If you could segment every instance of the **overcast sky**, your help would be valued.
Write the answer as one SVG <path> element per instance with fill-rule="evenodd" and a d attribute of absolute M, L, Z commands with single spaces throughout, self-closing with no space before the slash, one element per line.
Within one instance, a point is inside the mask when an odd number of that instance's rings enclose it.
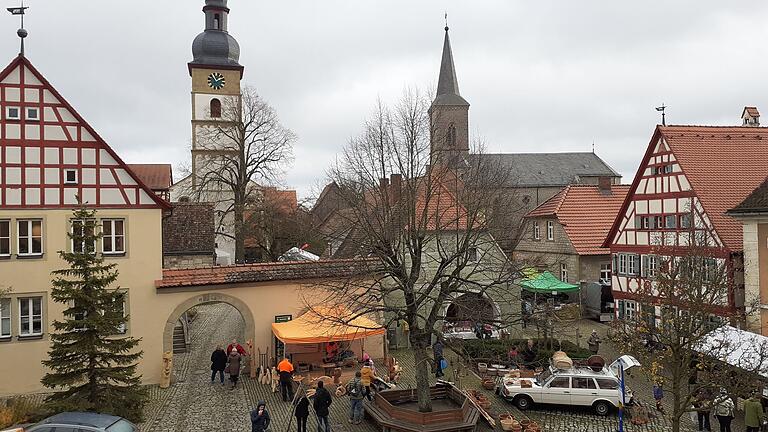
<path fill-rule="evenodd" d="M 661 120 L 653 107 L 668 104 L 668 124 L 739 124 L 742 107 L 750 104 L 768 112 L 768 57 L 764 51 L 768 37 L 768 1 L 742 3 L 696 0 L 609 1 L 437 0 L 280 0 L 230 0 L 230 32 L 240 43 L 244 78 L 277 110 L 284 124 L 296 133 L 295 160 L 283 183 L 307 197 L 323 181 L 326 167 L 351 136 L 359 132 L 377 97 L 394 102 L 406 86 L 434 87 L 437 79 L 443 36 L 443 12 L 447 11 L 461 94 L 470 102 L 470 126 L 473 134 L 484 138 L 492 152 L 590 151 L 593 140 L 599 156 L 624 175 L 624 182 L 631 182 L 654 127 Z M 191 41 L 203 28 L 202 0 L 27 0 L 27 57 L 98 132 L 128 163 L 172 163 L 175 169 L 189 159 L 190 127 L 190 82 L 186 64 L 191 58 Z M 9 63 L 18 52 L 17 19 L 8 14 L 1 17 L 0 51 Z M 18 4 L 4 0 L 4 7 Z"/>

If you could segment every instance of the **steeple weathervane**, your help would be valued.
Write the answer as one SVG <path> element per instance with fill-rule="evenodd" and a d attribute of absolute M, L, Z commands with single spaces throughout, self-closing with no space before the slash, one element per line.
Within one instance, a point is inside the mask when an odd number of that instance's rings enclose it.
<path fill-rule="evenodd" d="M 24 0 L 21 0 L 21 6 L 8 8 L 6 9 L 13 15 L 20 15 L 21 25 L 17 32 L 20 39 L 20 55 L 24 56 L 24 38 L 27 38 L 28 32 L 24 28 L 24 20 L 25 10 L 29 8 L 24 6 Z"/>

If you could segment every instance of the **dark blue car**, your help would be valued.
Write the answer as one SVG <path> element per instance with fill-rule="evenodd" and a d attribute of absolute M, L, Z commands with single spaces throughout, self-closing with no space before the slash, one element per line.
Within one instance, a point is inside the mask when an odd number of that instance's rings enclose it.
<path fill-rule="evenodd" d="M 12 428 L 7 431 L 40 432 L 135 432 L 139 429 L 126 419 L 120 417 L 104 414 L 85 412 L 65 412 L 47 418 L 38 423 L 20 428 Z"/>

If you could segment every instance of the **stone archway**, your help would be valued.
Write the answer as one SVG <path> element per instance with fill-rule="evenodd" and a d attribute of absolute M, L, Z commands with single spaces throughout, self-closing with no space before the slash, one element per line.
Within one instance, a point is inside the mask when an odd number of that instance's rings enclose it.
<path fill-rule="evenodd" d="M 163 352 L 173 352 L 173 332 L 177 322 L 184 312 L 196 306 L 214 303 L 226 303 L 233 307 L 239 312 L 243 319 L 245 326 L 245 341 L 254 341 L 255 331 L 255 326 L 253 314 L 247 304 L 235 297 L 221 293 L 208 293 L 194 296 L 181 303 L 175 308 L 166 321 L 163 336 Z"/>
<path fill-rule="evenodd" d="M 498 307 L 489 297 L 480 293 L 466 293 L 452 299 L 447 303 L 444 314 L 446 321 L 480 321 L 486 323 L 490 323 L 497 319 L 499 314 Z"/>

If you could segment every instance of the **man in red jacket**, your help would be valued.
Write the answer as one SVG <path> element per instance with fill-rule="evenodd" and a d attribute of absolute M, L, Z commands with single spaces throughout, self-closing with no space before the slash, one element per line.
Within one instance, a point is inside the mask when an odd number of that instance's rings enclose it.
<path fill-rule="evenodd" d="M 231 344 L 228 345 L 226 350 L 227 356 L 234 349 L 236 349 L 239 354 L 242 355 L 247 355 L 247 351 L 238 343 L 236 339 L 233 339 Z"/>

